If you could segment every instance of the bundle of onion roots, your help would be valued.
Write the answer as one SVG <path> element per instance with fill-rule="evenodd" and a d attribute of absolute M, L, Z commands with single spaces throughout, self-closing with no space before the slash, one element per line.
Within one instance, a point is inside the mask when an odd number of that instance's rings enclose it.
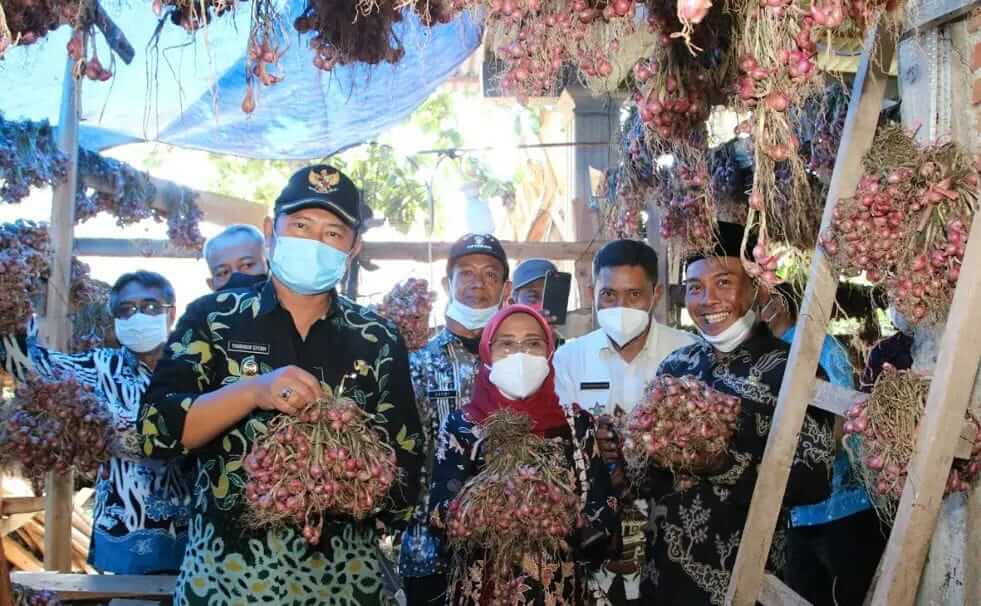
<path fill-rule="evenodd" d="M 435 295 L 434 291 L 429 290 L 428 283 L 425 279 L 410 278 L 403 284 L 396 284 L 390 292 L 385 295 L 383 302 L 374 309 L 378 314 L 390 320 L 396 324 L 410 351 L 415 351 L 425 346 L 429 337 L 429 321 Z"/>
<path fill-rule="evenodd" d="M 67 473 L 72 470 L 90 478 L 110 456 L 110 449 L 115 446 L 117 439 L 110 416 L 101 402 L 89 388 L 79 383 L 75 377 L 66 373 L 53 379 L 32 375 L 17 386 L 14 398 L 0 410 L 0 449 L 8 458 L 4 464 L 19 469 L 22 475 L 31 480 L 39 495 L 47 472 Z"/>
<path fill-rule="evenodd" d="M 727 453 L 730 440 L 737 428 L 741 406 L 739 398 L 721 393 L 692 376 L 681 377 L 659 376 L 648 385 L 644 399 L 630 413 L 627 419 L 624 455 L 632 475 L 643 475 L 651 465 L 672 470 L 677 473 L 685 474 L 718 460 Z"/>
<path fill-rule="evenodd" d="M 881 129 L 863 161 L 864 171 L 854 196 L 837 201 L 831 229 L 821 236 L 821 244 L 837 270 L 845 275 L 857 275 L 864 272 L 871 282 L 885 284 L 890 301 L 912 322 L 941 320 L 947 313 L 959 275 L 965 252 L 968 230 L 979 207 L 979 170 L 977 161 L 950 142 L 920 146 L 911 135 L 897 125 Z"/>
<path fill-rule="evenodd" d="M 489 417 L 482 425 L 485 467 L 468 481 L 458 495 L 449 503 L 445 521 L 436 511 L 433 521 L 434 525 L 446 528 L 450 544 L 458 557 L 466 559 L 472 552 L 485 560 L 484 587 L 493 589 L 493 596 L 482 595 L 481 604 L 487 598 L 491 604 L 513 604 L 521 594 L 521 577 L 514 574 L 527 554 L 542 565 L 555 560 L 567 549 L 566 539 L 582 522 L 580 515 L 580 499 L 576 492 L 573 473 L 564 462 L 561 447 L 532 433 L 532 422 L 528 416 L 503 409 Z M 465 574 L 466 567 L 455 567 Z"/>
<path fill-rule="evenodd" d="M 298 33 L 315 32 L 308 45 L 316 52 L 313 62 L 318 69 L 329 71 L 335 66 L 359 62 L 374 65 L 382 62 L 397 63 L 404 54 L 404 50 L 393 34 L 393 25 L 402 19 L 401 4 L 391 0 L 360 0 L 356 2 L 337 0 L 308 0 L 304 13 L 294 21 Z"/>
<path fill-rule="evenodd" d="M 872 497 L 875 507 L 884 520 L 894 520 L 897 506 L 906 482 L 909 464 L 912 458 L 920 422 L 924 414 L 930 381 L 912 371 L 899 371 L 889 364 L 885 364 L 869 398 L 853 406 L 847 413 L 848 420 L 845 424 L 845 444 L 854 467 Z M 955 459 L 947 480 L 945 494 L 969 490 L 981 470 L 981 423 L 969 412 L 967 420 L 977 434 L 968 460 Z"/>
<path fill-rule="evenodd" d="M 297 416 L 278 415 L 269 424 L 267 433 L 255 442 L 243 465 L 248 477 L 244 491 L 249 506 L 248 521 L 255 527 L 269 527 L 287 524 L 301 527 L 303 537 L 311 544 L 320 543 L 325 516 L 351 517 L 360 520 L 380 510 L 398 474 L 395 451 L 375 426 L 373 417 L 348 398 L 336 394 L 325 386 L 323 398 L 306 405 Z"/>
<path fill-rule="evenodd" d="M 0 58 L 2 58 L 6 49 L 13 45 L 28 45 L 36 42 L 62 25 L 76 23 L 79 15 L 79 3 L 54 0 L 6 0 L 0 7 Z"/>

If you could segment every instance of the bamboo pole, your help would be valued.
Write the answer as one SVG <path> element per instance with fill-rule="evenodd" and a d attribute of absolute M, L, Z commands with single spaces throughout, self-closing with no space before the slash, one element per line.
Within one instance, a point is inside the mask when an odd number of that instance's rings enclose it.
<path fill-rule="evenodd" d="M 955 441 L 949 439 L 949 427 L 960 426 L 967 409 L 981 360 L 981 328 L 977 321 L 977 310 L 981 303 L 981 213 L 975 213 L 960 276 L 940 346 L 939 355 L 927 398 L 924 416 L 920 422 L 913 455 L 891 535 L 879 567 L 878 579 L 871 600 L 872 606 L 901 606 L 912 604 L 915 598 L 930 542 L 936 527 L 947 477 L 954 455 Z M 977 575 L 977 570 L 967 570 L 968 575 Z"/>
<path fill-rule="evenodd" d="M 816 248 L 798 323 L 759 473 L 726 598 L 726 604 L 733 606 L 754 606 L 760 596 L 765 568 L 805 413 L 815 386 L 817 366 L 836 292 L 837 277 L 821 248 Z M 888 79 L 887 71 L 892 61 L 896 44 L 895 33 L 891 27 L 877 27 L 869 32 L 855 80 L 851 100 L 822 218 L 821 233 L 830 226 L 837 199 L 854 192 L 862 172 L 861 159 L 872 144 Z"/>
<path fill-rule="evenodd" d="M 78 137 L 80 80 L 75 77 L 73 60 L 69 57 L 66 62 L 60 117 L 57 132 L 57 143 L 68 158 L 68 173 L 65 180 L 54 188 L 51 218 L 49 229 L 54 255 L 48 286 L 44 329 L 48 347 L 61 351 L 66 350 L 71 334 L 71 328 L 68 316 L 78 160 Z M 45 545 L 44 562 L 46 570 L 71 571 L 71 517 L 73 490 L 73 474 L 56 474 L 48 473 L 45 485 Z"/>

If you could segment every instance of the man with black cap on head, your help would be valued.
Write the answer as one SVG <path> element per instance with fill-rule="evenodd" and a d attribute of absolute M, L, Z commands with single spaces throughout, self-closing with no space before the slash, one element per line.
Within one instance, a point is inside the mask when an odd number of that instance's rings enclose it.
<path fill-rule="evenodd" d="M 175 603 L 206 606 L 221 603 L 306 604 L 335 599 L 363 605 L 381 605 L 383 581 L 378 549 L 377 522 L 396 528 L 405 524 L 417 499 L 421 461 L 421 425 L 413 400 L 406 346 L 392 323 L 338 295 L 335 288 L 361 248 L 362 218 L 358 190 L 346 176 L 330 166 L 316 165 L 295 173 L 275 203 L 275 217 L 265 221 L 272 278 L 260 287 L 233 289 L 203 297 L 189 305 L 170 339 L 142 403 L 138 427 L 146 456 L 165 458 L 187 453 L 198 459 L 200 470 L 187 550 L 176 588 Z M 394 450 L 398 472 L 388 496 L 377 504 L 376 515 L 360 521 L 342 517 L 312 518 L 306 527 L 256 527 L 249 522 L 247 499 L 269 497 L 286 509 L 303 505 L 295 501 L 305 486 L 279 486 L 271 490 L 250 483 L 244 467 L 255 444 L 282 415 L 295 416 L 309 403 L 322 397 L 327 388 L 344 394 L 373 416 L 374 426 Z"/>
<path fill-rule="evenodd" d="M 701 463 L 692 473 L 682 474 L 665 469 L 651 470 L 645 492 L 650 489 L 653 527 L 648 552 L 648 578 L 656 592 L 658 606 L 723 605 L 757 477 L 787 361 L 789 346 L 771 334 L 755 312 L 759 287 L 746 272 L 739 252 L 744 230 L 737 224 L 719 223 L 719 242 L 711 254 L 691 256 L 686 263 L 686 307 L 702 339 L 669 355 L 662 364 L 657 374 L 679 377 L 692 375 L 718 391 L 741 398 L 741 409 L 737 429 L 724 456 Z M 783 507 L 819 502 L 828 496 L 834 455 L 833 434 L 834 419 L 830 413 L 810 408 L 803 423 L 798 450 L 792 463 Z M 784 515 L 775 535 L 768 568 L 779 575 L 783 572 L 783 547 L 787 521 Z M 753 250 L 753 241 L 745 249 Z"/>
<path fill-rule="evenodd" d="M 443 285 L 451 298 L 446 313 L 446 326 L 421 349 L 411 354 L 412 381 L 426 436 L 426 470 L 432 470 L 435 438 L 447 415 L 469 403 L 480 361 L 478 351 L 482 330 L 511 294 L 508 259 L 502 245 L 494 236 L 487 234 L 467 234 L 455 242 L 450 251 Z M 403 535 L 400 556 L 400 569 L 409 606 L 429 606 L 445 603 L 447 563 L 438 539 L 430 530 L 426 518 L 428 507 L 428 473 L 424 473 L 423 493 L 416 510 L 414 522 Z"/>

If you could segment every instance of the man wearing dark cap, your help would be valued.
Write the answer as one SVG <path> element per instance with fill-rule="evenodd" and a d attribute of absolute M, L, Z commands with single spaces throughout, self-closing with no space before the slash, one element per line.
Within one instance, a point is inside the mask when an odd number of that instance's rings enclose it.
<path fill-rule="evenodd" d="M 686 307 L 702 339 L 671 354 L 660 366 L 658 374 L 678 377 L 692 375 L 717 390 L 740 398 L 741 408 L 738 426 L 725 455 L 716 460 L 702 462 L 693 473 L 681 474 L 665 469 L 652 469 L 648 477 L 653 525 L 649 546 L 647 578 L 657 596 L 658 606 L 691 606 L 723 604 L 757 478 L 787 360 L 789 346 L 771 334 L 756 315 L 759 287 L 745 271 L 740 255 L 743 227 L 724 223 L 719 226 L 719 244 L 709 254 L 690 257 L 686 264 Z M 829 493 L 834 451 L 831 414 L 811 408 L 805 416 L 797 452 L 792 463 L 784 500 L 784 514 L 774 537 L 768 569 L 780 575 L 784 572 L 784 541 L 787 525 L 785 508 L 822 501 Z"/>
<path fill-rule="evenodd" d="M 559 271 L 552 262 L 545 259 L 533 258 L 521 262 L 515 269 L 512 281 L 513 287 L 510 302 L 537 307 L 543 303 L 543 299 L 546 275 Z"/>
<path fill-rule="evenodd" d="M 506 254 L 501 244 L 494 236 L 485 234 L 466 234 L 451 247 L 443 285 L 451 298 L 446 313 L 446 326 L 421 349 L 411 354 L 410 361 L 417 404 L 426 434 L 426 470 L 432 469 L 433 461 L 433 443 L 441 425 L 448 415 L 469 402 L 479 363 L 478 347 L 483 328 L 510 296 L 509 267 Z M 447 565 L 438 540 L 429 529 L 426 519 L 428 508 L 428 483 L 425 479 L 414 522 L 403 535 L 400 557 L 400 569 L 409 606 L 431 606 L 445 603 Z"/>
<path fill-rule="evenodd" d="M 377 522 L 397 529 L 407 521 L 418 494 L 422 430 L 412 396 L 407 349 L 393 324 L 337 294 L 335 289 L 360 247 L 361 216 L 358 190 L 348 178 L 332 167 L 320 165 L 297 171 L 276 201 L 274 218 L 264 221 L 272 278 L 261 286 L 226 290 L 196 300 L 188 308 L 171 337 L 143 401 L 138 426 L 145 456 L 166 458 L 188 453 L 198 460 L 199 475 L 187 549 L 176 588 L 175 603 L 206 606 L 221 603 L 307 604 L 336 600 L 363 605 L 383 604 L 381 563 L 377 555 Z M 249 522 L 248 498 L 269 497 L 288 510 L 304 487 L 281 485 L 260 496 L 242 465 L 274 421 L 296 414 L 326 390 L 341 391 L 373 416 L 377 430 L 395 450 L 399 478 L 373 516 L 361 521 L 327 515 L 321 528 L 315 518 L 306 526 L 259 527 Z"/>

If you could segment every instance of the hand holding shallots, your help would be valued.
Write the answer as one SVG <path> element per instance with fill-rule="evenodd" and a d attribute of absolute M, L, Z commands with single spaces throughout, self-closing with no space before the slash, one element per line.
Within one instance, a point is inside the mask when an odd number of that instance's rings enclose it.
<path fill-rule="evenodd" d="M 684 473 L 708 473 L 726 458 L 729 442 L 737 427 L 737 421 L 741 407 L 739 398 L 727 395 L 711 388 L 692 376 L 681 377 L 659 376 L 648 387 L 644 401 L 634 408 L 627 421 L 627 434 L 624 451 L 627 462 L 633 473 L 640 474 L 652 465 Z"/>

